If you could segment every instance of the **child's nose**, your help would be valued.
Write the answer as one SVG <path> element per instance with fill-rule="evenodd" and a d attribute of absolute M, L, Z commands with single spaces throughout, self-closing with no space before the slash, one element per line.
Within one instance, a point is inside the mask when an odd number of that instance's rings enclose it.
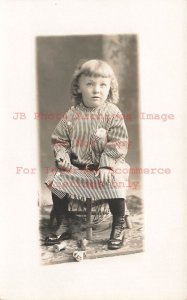
<path fill-rule="evenodd" d="M 95 85 L 94 88 L 94 93 L 98 93 L 100 90 L 100 89 L 99 85 Z"/>

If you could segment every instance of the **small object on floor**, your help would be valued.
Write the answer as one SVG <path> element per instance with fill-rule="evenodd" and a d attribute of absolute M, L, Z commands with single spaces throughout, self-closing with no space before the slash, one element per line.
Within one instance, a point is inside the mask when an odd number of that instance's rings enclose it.
<path fill-rule="evenodd" d="M 86 251 L 82 251 L 76 250 L 73 252 L 73 255 L 74 259 L 78 262 L 82 261 L 86 256 Z"/>
<path fill-rule="evenodd" d="M 87 243 L 88 245 L 88 240 L 85 238 L 78 240 L 77 244 L 79 248 L 83 251 L 87 250 L 86 249 Z"/>
<path fill-rule="evenodd" d="M 61 242 L 61 241 L 70 239 L 71 237 L 71 233 L 69 232 L 65 232 L 60 235 L 52 234 L 52 235 L 45 238 L 45 245 L 50 246 L 48 245 L 60 244 Z"/>
<path fill-rule="evenodd" d="M 59 244 L 56 244 L 53 246 L 54 252 L 60 252 L 61 250 L 65 250 L 67 245 L 64 241 Z"/>

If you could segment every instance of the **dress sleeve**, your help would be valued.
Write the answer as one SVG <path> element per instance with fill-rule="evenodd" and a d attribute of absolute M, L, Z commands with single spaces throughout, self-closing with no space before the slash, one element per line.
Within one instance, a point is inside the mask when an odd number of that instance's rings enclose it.
<path fill-rule="evenodd" d="M 99 167 L 101 168 L 105 168 L 105 167 L 109 168 L 113 168 L 114 164 L 119 160 L 122 161 L 124 160 L 128 150 L 128 136 L 127 129 L 122 115 L 119 111 L 116 115 L 111 118 L 111 120 L 107 135 L 107 142 L 105 146 L 105 148 L 101 156 L 100 161 Z"/>
<path fill-rule="evenodd" d="M 67 114 L 65 114 L 56 127 L 51 137 L 53 152 L 54 150 L 54 156 L 59 158 L 68 160 L 69 162 L 69 158 L 71 143 L 69 134 L 68 125 Z"/>

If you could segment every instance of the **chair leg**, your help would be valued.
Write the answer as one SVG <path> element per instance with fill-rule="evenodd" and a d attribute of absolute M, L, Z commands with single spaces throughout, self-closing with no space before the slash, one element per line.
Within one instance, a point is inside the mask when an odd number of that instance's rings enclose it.
<path fill-rule="evenodd" d="M 132 229 L 133 226 L 132 223 L 131 219 L 129 215 L 126 215 L 125 218 L 126 224 L 128 229 Z"/>
<path fill-rule="evenodd" d="M 91 220 L 92 204 L 92 200 L 90 199 L 86 199 L 86 235 L 88 240 L 91 240 L 92 238 L 92 233 Z"/>
<path fill-rule="evenodd" d="M 126 200 L 125 203 L 125 217 L 126 225 L 128 229 L 132 229 L 133 227 L 132 220 L 131 219 L 129 209 L 128 211 Z"/>

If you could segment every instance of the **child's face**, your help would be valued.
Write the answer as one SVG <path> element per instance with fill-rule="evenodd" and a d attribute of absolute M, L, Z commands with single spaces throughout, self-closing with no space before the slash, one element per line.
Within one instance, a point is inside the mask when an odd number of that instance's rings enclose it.
<path fill-rule="evenodd" d="M 88 107 L 92 108 L 100 106 L 101 104 L 105 102 L 108 96 L 110 89 L 110 85 L 111 79 L 109 78 L 97 77 L 81 75 L 79 79 L 79 90 L 78 90 L 82 95 L 82 99 L 85 106 Z"/>

